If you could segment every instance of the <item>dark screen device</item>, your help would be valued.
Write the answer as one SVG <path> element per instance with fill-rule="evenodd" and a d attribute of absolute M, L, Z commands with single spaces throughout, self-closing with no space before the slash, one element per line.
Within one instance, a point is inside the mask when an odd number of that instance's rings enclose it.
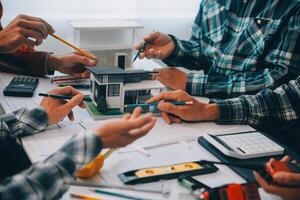
<path fill-rule="evenodd" d="M 32 97 L 34 94 L 34 92 L 38 85 L 39 81 L 39 79 L 38 78 L 26 77 L 14 77 L 10 83 L 8 85 L 3 91 L 3 93 L 5 96 L 24 97 Z"/>

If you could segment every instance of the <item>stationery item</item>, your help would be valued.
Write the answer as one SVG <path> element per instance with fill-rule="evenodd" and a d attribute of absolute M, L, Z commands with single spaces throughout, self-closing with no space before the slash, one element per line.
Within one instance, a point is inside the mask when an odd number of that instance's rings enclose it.
<path fill-rule="evenodd" d="M 231 157 L 225 155 L 218 149 L 209 142 L 203 137 L 199 137 L 198 139 L 198 143 L 222 162 L 228 163 L 232 163 L 250 165 L 263 165 L 269 161 L 271 157 L 262 157 L 258 158 L 246 159 L 243 160 Z M 243 178 L 248 182 L 255 182 L 256 180 L 253 174 L 253 170 L 252 169 L 248 169 L 230 166 L 230 168 Z M 274 158 L 278 160 L 282 158 L 281 154 L 280 156 L 274 156 Z"/>
<path fill-rule="evenodd" d="M 43 93 L 39 93 L 39 96 L 49 97 L 59 99 L 65 100 L 69 100 L 72 99 L 72 96 L 61 95 L 53 94 Z M 92 102 L 92 100 L 89 95 L 87 95 L 84 97 L 84 101 L 88 102 Z"/>
<path fill-rule="evenodd" d="M 148 44 L 147 40 L 145 43 L 144 41 L 141 47 L 136 54 L 134 58 L 132 63 L 134 63 L 138 57 L 139 57 L 142 52 L 144 52 L 145 49 Z"/>
<path fill-rule="evenodd" d="M 3 91 L 3 94 L 6 96 L 25 97 L 32 97 L 37 86 L 38 86 L 39 80 L 38 78 L 26 77 L 14 77 L 10 83 L 8 85 Z"/>
<path fill-rule="evenodd" d="M 107 191 L 98 189 L 92 189 L 94 190 L 90 190 L 95 192 L 98 193 L 108 195 L 118 197 L 120 197 L 133 200 L 151 200 L 149 199 L 143 198 L 130 195 L 122 194 L 120 193 Z"/>
<path fill-rule="evenodd" d="M 190 176 L 187 176 L 183 175 L 181 176 L 177 179 L 180 185 L 186 188 L 192 193 L 196 191 L 196 190 L 200 190 L 199 191 L 200 194 L 204 192 L 206 190 L 211 189 L 210 187 L 198 181 Z"/>
<path fill-rule="evenodd" d="M 200 161 L 195 161 L 197 162 L 190 162 L 177 164 L 166 166 L 162 166 L 150 168 L 141 169 L 129 171 L 118 175 L 122 182 L 126 184 L 134 184 L 143 183 L 154 182 L 158 181 L 162 179 L 172 179 L 177 178 L 182 175 L 189 175 L 191 176 L 196 175 L 207 174 L 216 172 L 219 169 L 212 164 L 204 164 Z"/>
<path fill-rule="evenodd" d="M 279 155 L 284 153 L 284 148 L 279 145 L 261 133 L 256 131 L 252 131 L 250 132 L 240 132 L 238 133 L 210 135 L 210 134 L 205 135 L 204 138 L 223 153 L 228 156 L 240 159 L 245 159 L 262 157 L 269 156 Z"/>
<path fill-rule="evenodd" d="M 87 77 L 81 78 L 82 77 L 66 76 L 56 76 L 51 78 L 51 83 L 58 84 L 77 84 L 89 81 L 90 80 L 89 77 L 85 78 Z"/>
<path fill-rule="evenodd" d="M 76 199 L 87 200 L 103 200 L 103 199 L 96 197 L 89 196 L 80 194 L 71 193 L 70 196 L 71 197 Z"/>
<path fill-rule="evenodd" d="M 161 102 L 156 102 L 158 103 L 144 104 L 130 104 L 123 106 L 126 107 L 145 107 L 156 106 Z M 187 101 L 189 102 L 181 101 L 175 101 L 171 102 L 167 102 L 170 103 L 174 105 L 180 106 L 187 105 L 193 105 L 193 101 Z"/>
<path fill-rule="evenodd" d="M 76 172 L 76 177 L 83 178 L 89 178 L 93 176 L 98 173 L 103 166 L 104 164 L 104 160 L 109 157 L 112 153 L 116 151 L 116 149 L 110 149 L 103 154 L 101 153 L 92 161 Z"/>
<path fill-rule="evenodd" d="M 64 39 L 59 36 L 55 34 L 49 34 L 53 37 L 63 43 L 77 51 L 82 55 L 90 59 L 94 59 L 95 61 L 95 57 L 88 52 L 83 50 L 78 47 L 77 47 Z"/>
<path fill-rule="evenodd" d="M 166 183 L 162 183 L 160 187 L 158 189 L 151 187 L 151 189 L 149 188 L 144 188 L 125 185 L 119 185 L 107 184 L 103 184 L 88 182 L 80 182 L 74 181 L 69 184 L 75 186 L 87 187 L 106 188 L 116 189 L 132 191 L 141 192 L 154 193 L 161 194 L 166 197 L 168 197 L 170 194 L 170 188 Z"/>

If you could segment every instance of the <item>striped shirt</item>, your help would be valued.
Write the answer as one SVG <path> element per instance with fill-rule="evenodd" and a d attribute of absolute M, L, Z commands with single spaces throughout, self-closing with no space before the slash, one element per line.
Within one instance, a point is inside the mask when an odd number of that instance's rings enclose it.
<path fill-rule="evenodd" d="M 58 151 L 44 161 L 35 164 L 27 170 L 26 170 L 21 173 L 7 179 L 0 183 L 0 200 L 23 199 L 33 200 L 48 199 L 59 199 L 68 188 L 68 183 L 73 179 L 73 175 L 76 170 L 88 163 L 100 153 L 102 147 L 101 140 L 94 134 L 90 132 L 82 132 L 71 139 Z M 43 130 L 47 127 L 48 119 L 46 112 L 41 108 L 36 108 L 32 110 L 21 109 L 13 113 L 6 115 L 0 117 L 0 145 L 4 145 L 19 136 L 33 134 Z"/>
<path fill-rule="evenodd" d="M 284 83 L 288 83 L 289 80 L 296 79 L 300 72 L 300 1 L 295 0 L 202 0 L 199 11 L 192 28 L 192 37 L 187 41 L 181 40 L 171 35 L 176 44 L 176 48 L 172 55 L 163 61 L 170 66 L 180 66 L 194 70 L 204 70 L 204 74 L 198 73 L 189 73 L 186 91 L 192 95 L 201 96 L 206 96 L 214 98 L 230 98 L 239 96 L 245 94 L 255 94 L 259 91 L 266 88 L 274 89 Z"/>

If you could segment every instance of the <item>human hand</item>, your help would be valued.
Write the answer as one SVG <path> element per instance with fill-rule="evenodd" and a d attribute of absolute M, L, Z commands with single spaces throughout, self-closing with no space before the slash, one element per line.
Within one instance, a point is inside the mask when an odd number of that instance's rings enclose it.
<path fill-rule="evenodd" d="M 0 31 L 0 53 L 6 54 L 15 52 L 22 47 L 27 47 L 32 48 L 35 46 L 39 46 L 48 35 L 53 33 L 56 31 L 46 21 L 40 18 L 33 17 L 24 15 L 20 15 L 14 19 L 7 27 Z"/>
<path fill-rule="evenodd" d="M 72 76 L 80 77 L 84 78 L 88 76 L 89 74 L 86 70 L 85 66 L 95 66 L 97 63 L 97 59 L 90 59 L 84 56 L 79 54 L 78 52 L 74 52 L 73 54 L 63 55 L 56 55 L 50 54 L 49 57 L 49 69 L 54 71 L 55 70 L 56 70 L 62 73 L 69 74 L 74 75 Z M 89 53 L 89 54 L 93 55 L 90 53 Z"/>
<path fill-rule="evenodd" d="M 152 98 L 147 101 L 147 103 L 161 102 L 158 105 L 158 109 L 162 111 L 162 117 L 166 123 L 170 124 L 175 123 L 181 123 L 182 120 L 194 122 L 199 121 L 212 121 L 218 119 L 220 115 L 219 107 L 215 104 L 207 104 L 199 102 L 184 91 L 180 90 L 176 90 L 178 91 L 164 92 L 160 93 L 159 95 Z M 187 102 L 191 101 L 194 103 L 191 105 L 178 106 L 164 101 L 183 101 Z"/>
<path fill-rule="evenodd" d="M 45 97 L 40 104 L 48 114 L 48 125 L 51 125 L 56 123 L 62 120 L 67 116 L 72 121 L 74 120 L 74 116 L 72 110 L 75 106 L 78 106 L 82 108 L 85 108 L 83 101 L 85 95 L 76 90 L 72 87 L 68 86 L 66 87 L 52 90 L 47 93 L 52 94 L 64 95 L 73 96 L 73 98 L 69 101 L 62 100 L 49 97 Z"/>
<path fill-rule="evenodd" d="M 158 32 L 154 32 L 144 37 L 144 41 L 147 41 L 148 43 L 143 53 L 140 54 L 140 59 L 146 58 L 150 59 L 151 58 L 155 58 L 160 59 L 162 60 L 167 58 L 172 54 L 175 49 L 175 43 L 171 37 L 165 34 Z M 135 46 L 136 50 L 139 50 L 141 47 L 141 43 Z"/>
<path fill-rule="evenodd" d="M 123 147 L 131 143 L 137 139 L 145 135 L 152 129 L 155 124 L 156 120 L 151 113 L 141 116 L 142 110 L 141 108 L 136 108 L 132 114 L 126 114 L 122 119 L 112 120 L 109 121 L 103 125 L 98 126 L 100 127 L 93 128 L 97 136 L 100 137 L 103 144 L 103 148 L 112 148 Z"/>
<path fill-rule="evenodd" d="M 257 181 L 266 192 L 271 193 L 277 195 L 281 197 L 285 200 L 296 200 L 300 199 L 300 174 L 298 173 L 282 172 L 277 172 L 273 174 L 272 178 L 276 184 L 269 183 L 264 180 L 257 172 L 254 172 L 255 177 Z M 281 161 L 286 163 L 290 162 L 289 156 L 285 156 Z M 272 160 L 270 160 L 270 162 L 266 164 L 269 165 Z"/>
<path fill-rule="evenodd" d="M 185 90 L 186 88 L 187 81 L 188 77 L 187 74 L 175 68 L 161 68 L 163 69 L 155 70 L 159 72 L 158 73 L 153 75 L 153 79 L 160 81 L 165 86 L 174 90 Z"/>

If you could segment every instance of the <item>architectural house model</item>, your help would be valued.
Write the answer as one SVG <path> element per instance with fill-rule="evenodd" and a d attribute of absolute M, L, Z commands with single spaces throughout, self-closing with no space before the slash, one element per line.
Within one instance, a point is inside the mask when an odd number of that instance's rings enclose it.
<path fill-rule="evenodd" d="M 150 98 L 155 95 L 159 94 L 159 93 L 166 88 L 158 81 L 152 79 L 152 72 L 144 70 L 124 70 L 120 68 L 116 67 L 91 67 L 93 68 L 88 68 L 91 73 L 91 97 L 93 101 L 92 103 L 88 104 L 88 108 L 94 119 L 101 119 L 121 115 L 125 113 L 130 112 L 134 109 L 133 104 L 141 104 L 146 102 Z M 149 107 L 149 108 L 143 111 L 146 112 L 154 108 Z M 132 105 L 128 107 L 128 105 Z M 155 110 L 151 110 L 152 112 Z"/>

